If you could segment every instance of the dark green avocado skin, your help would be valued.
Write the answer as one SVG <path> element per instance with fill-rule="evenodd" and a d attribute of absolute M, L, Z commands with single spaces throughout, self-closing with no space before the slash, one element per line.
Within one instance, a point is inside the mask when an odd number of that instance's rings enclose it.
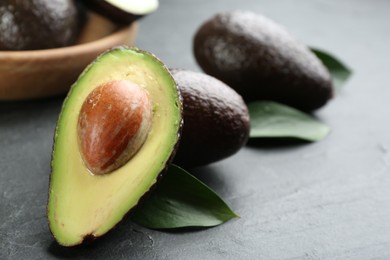
<path fill-rule="evenodd" d="M 47 49 L 67 46 L 73 44 L 78 36 L 82 21 L 81 21 L 77 6 L 73 0 L 0 0 L 0 50 L 26 50 Z"/>
<path fill-rule="evenodd" d="M 192 167 L 206 165 L 228 157 L 234 154 L 245 145 L 248 139 L 250 127 L 249 118 L 247 107 L 241 96 L 225 84 L 217 79 L 205 74 L 186 70 L 171 69 L 171 73 L 177 83 L 183 99 L 183 116 L 184 122 L 180 144 L 173 162 L 181 166 Z"/>
<path fill-rule="evenodd" d="M 197 32 L 194 38 L 194 52 L 196 59 L 203 70 L 207 73 L 223 81 L 242 95 L 246 101 L 261 100 L 273 100 L 304 110 L 310 111 L 321 107 L 333 96 L 333 90 L 330 74 L 318 58 L 305 46 L 293 38 L 284 28 L 265 17 L 249 12 L 235 11 L 219 14 L 204 23 Z"/>
<path fill-rule="evenodd" d="M 89 8 L 100 14 L 113 21 L 120 24 L 129 24 L 136 20 L 141 19 L 144 15 L 148 15 L 146 14 L 140 15 L 132 13 L 129 13 L 111 4 L 104 0 L 82 0 L 88 7 Z M 123 0 L 126 1 L 128 0 Z M 142 1 L 144 0 L 139 0 Z"/>

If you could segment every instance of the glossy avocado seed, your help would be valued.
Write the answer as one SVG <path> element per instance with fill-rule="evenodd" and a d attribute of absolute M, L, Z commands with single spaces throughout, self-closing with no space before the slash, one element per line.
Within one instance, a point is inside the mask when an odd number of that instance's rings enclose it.
<path fill-rule="evenodd" d="M 184 123 L 182 133 L 182 138 L 175 158 L 175 162 L 180 165 L 184 165 L 190 167 L 205 165 L 228 157 L 239 151 L 246 143 L 248 139 L 250 127 L 248 111 L 246 105 L 241 96 L 228 86 L 219 80 L 206 74 L 184 70 L 179 70 L 173 69 L 171 72 L 179 87 L 183 100 L 183 111 Z"/>
<path fill-rule="evenodd" d="M 104 174 L 109 173 L 123 165 L 133 157 L 145 141 L 151 128 L 152 116 L 152 104 L 146 91 L 136 84 L 123 80 L 117 81 L 110 81 L 94 89 L 88 96 L 84 102 L 80 112 L 78 124 L 78 135 L 80 146 L 81 154 L 87 166 L 93 174 Z"/>
<path fill-rule="evenodd" d="M 70 45 L 74 43 L 79 33 L 82 21 L 81 16 L 74 0 L 2 0 L 0 3 L 0 50 L 30 50 L 56 48 Z"/>
<path fill-rule="evenodd" d="M 246 101 L 261 100 L 274 100 L 304 110 L 314 110 L 324 105 L 332 96 L 333 91 L 330 74 L 318 58 L 305 46 L 292 37 L 283 27 L 263 16 L 248 12 L 237 11 L 218 14 L 203 24 L 196 33 L 194 40 L 194 53 L 197 61 L 205 72 L 221 80 L 241 94 Z"/>

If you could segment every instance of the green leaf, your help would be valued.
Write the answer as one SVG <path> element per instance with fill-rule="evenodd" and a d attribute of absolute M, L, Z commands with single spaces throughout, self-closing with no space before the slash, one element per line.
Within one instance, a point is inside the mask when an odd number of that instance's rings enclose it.
<path fill-rule="evenodd" d="M 238 217 L 220 197 L 212 190 L 199 180 L 178 166 L 171 165 L 163 179 L 156 189 L 151 195 L 134 213 L 132 220 L 138 224 L 148 228 L 157 229 L 170 229 L 188 227 L 209 227 L 219 225 L 233 218 Z"/>
<path fill-rule="evenodd" d="M 330 72 L 334 86 L 336 91 L 339 91 L 351 75 L 352 71 L 345 65 L 342 62 L 332 55 L 322 50 L 317 49 L 315 48 L 311 48 L 311 51 L 320 59 Z"/>
<path fill-rule="evenodd" d="M 296 138 L 308 141 L 318 141 L 326 137 L 330 130 L 328 126 L 325 125 L 313 117 L 296 109 L 275 102 L 267 101 L 258 101 L 248 104 L 248 106 L 251 122 L 250 138 Z"/>

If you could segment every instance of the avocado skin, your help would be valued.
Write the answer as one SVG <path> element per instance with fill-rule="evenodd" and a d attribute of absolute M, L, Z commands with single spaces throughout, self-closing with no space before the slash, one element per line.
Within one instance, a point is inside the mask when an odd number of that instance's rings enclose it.
<path fill-rule="evenodd" d="M 96 12 L 117 23 L 122 24 L 130 24 L 134 21 L 139 19 L 143 17 L 145 15 L 141 15 L 130 13 L 129 13 L 119 8 L 108 3 L 104 0 L 83 0 L 83 1 L 87 7 Z"/>
<path fill-rule="evenodd" d="M 241 96 L 225 84 L 217 79 L 205 74 L 186 70 L 171 69 L 171 72 L 180 90 L 183 100 L 183 114 L 184 122 L 180 144 L 174 162 L 181 166 L 192 167 L 206 165 L 228 157 L 234 154 L 244 146 L 248 139 L 250 127 L 248 111 L 246 105 Z"/>
<path fill-rule="evenodd" d="M 3 0 L 0 3 L 0 16 L 3 20 L 0 24 L 0 50 L 28 50 L 47 49 L 67 46 L 74 43 L 78 35 L 83 22 L 82 16 L 79 12 L 74 0 Z"/>
<path fill-rule="evenodd" d="M 333 95 L 333 89 L 330 74 L 318 58 L 305 46 L 293 38 L 284 28 L 265 17 L 249 12 L 235 11 L 218 14 L 207 21 L 200 27 L 195 36 L 193 49 L 196 59 L 203 70 L 207 73 L 223 81 L 240 93 L 247 102 L 257 100 L 273 100 L 307 111 L 318 109 L 326 103 Z"/>

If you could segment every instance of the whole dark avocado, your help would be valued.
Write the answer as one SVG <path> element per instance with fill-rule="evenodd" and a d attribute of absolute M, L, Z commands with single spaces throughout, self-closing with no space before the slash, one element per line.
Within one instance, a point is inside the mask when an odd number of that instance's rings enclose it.
<path fill-rule="evenodd" d="M 78 9 L 74 0 L 1 0 L 0 5 L 0 50 L 26 50 L 47 49 L 67 46 L 74 43 L 79 33 L 82 21 L 81 16 L 78 12 Z"/>
<path fill-rule="evenodd" d="M 245 145 L 248 139 L 250 127 L 249 118 L 247 107 L 241 96 L 225 84 L 217 79 L 206 74 L 185 70 L 171 69 L 171 72 L 180 90 L 183 100 L 183 117 L 184 123 L 182 131 L 182 137 L 180 143 L 174 162 L 182 166 L 192 167 L 204 165 L 226 158 L 232 155 Z"/>
<path fill-rule="evenodd" d="M 263 16 L 251 12 L 236 11 L 218 14 L 203 24 L 195 35 L 194 42 L 194 53 L 197 61 L 205 72 L 223 81 L 241 94 L 246 101 L 261 100 L 273 100 L 307 111 L 318 109 L 325 104 L 333 96 L 333 89 L 330 74 L 321 62 L 307 47 L 296 40 L 281 26 Z"/>

